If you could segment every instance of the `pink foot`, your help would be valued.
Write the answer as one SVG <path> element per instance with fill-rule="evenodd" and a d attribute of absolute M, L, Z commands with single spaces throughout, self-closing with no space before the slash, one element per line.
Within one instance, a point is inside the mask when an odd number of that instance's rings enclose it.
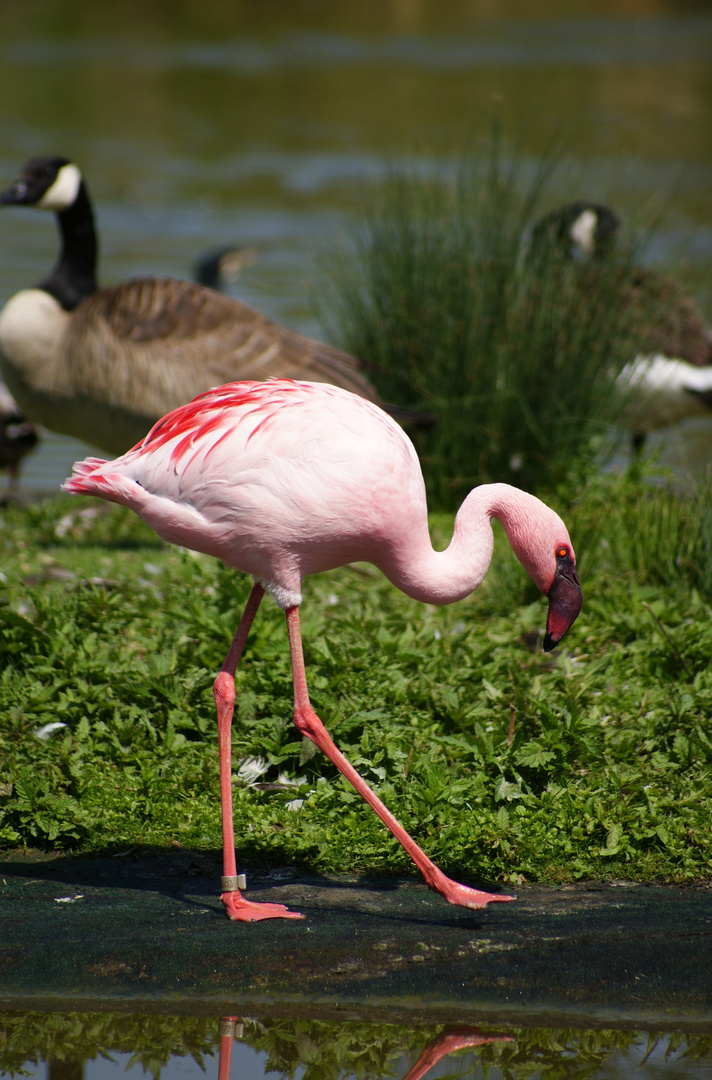
<path fill-rule="evenodd" d="M 446 878 L 444 883 L 440 883 L 437 890 L 451 904 L 472 909 L 483 909 L 491 902 L 508 902 L 516 900 L 514 896 L 499 894 L 493 894 L 465 886 Z"/>
<path fill-rule="evenodd" d="M 487 1036 L 482 1034 L 477 1028 L 467 1028 L 460 1031 L 444 1031 L 441 1035 L 425 1048 L 418 1060 L 403 1080 L 419 1080 L 444 1057 L 454 1052 L 465 1049 L 470 1049 L 481 1045 L 499 1041 L 511 1042 L 515 1041 L 512 1037 L 496 1035 Z"/>
<path fill-rule="evenodd" d="M 262 902 L 252 902 L 245 899 L 239 891 L 222 893 L 220 898 L 224 905 L 228 916 L 231 920 L 248 922 L 276 918 L 301 919 L 305 917 L 299 913 L 290 911 L 285 905 Z"/>

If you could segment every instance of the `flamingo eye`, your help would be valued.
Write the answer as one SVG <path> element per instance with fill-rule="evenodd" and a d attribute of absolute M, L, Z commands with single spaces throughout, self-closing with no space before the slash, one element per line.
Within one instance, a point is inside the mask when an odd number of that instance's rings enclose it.
<path fill-rule="evenodd" d="M 557 558 L 563 558 L 570 557 L 569 551 L 566 547 L 562 546 L 557 549 L 556 554 Z"/>

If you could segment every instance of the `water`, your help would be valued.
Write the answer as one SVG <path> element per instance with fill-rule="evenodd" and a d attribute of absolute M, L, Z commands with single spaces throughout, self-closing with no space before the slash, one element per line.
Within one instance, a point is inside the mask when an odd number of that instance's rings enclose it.
<path fill-rule="evenodd" d="M 665 209 L 648 254 L 652 262 L 684 258 L 680 271 L 707 311 L 712 310 L 712 222 L 708 200 L 712 182 L 712 81 L 712 16 L 707 5 L 658 0 L 529 4 L 524 0 L 411 0 L 282 2 L 191 0 L 176 7 L 155 2 L 77 5 L 65 0 L 33 1 L 0 9 L 0 183 L 9 182 L 30 154 L 63 153 L 79 161 L 94 197 L 101 239 L 101 281 L 109 283 L 146 272 L 187 276 L 197 254 L 226 242 L 257 246 L 261 255 L 229 291 L 303 333 L 323 334 L 311 303 L 324 277 L 320 256 L 345 238 L 350 216 L 391 164 L 408 159 L 439 161 L 469 144 L 485 146 L 494 111 L 511 146 L 533 167 L 556 137 L 564 150 L 546 205 L 574 196 L 607 201 L 633 223 Z M 0 214 L 0 302 L 45 274 L 56 255 L 55 231 L 49 216 L 5 207 Z M 55 489 L 84 447 L 49 438 L 25 466 L 23 486 L 32 491 Z M 712 430 L 675 450 L 675 467 L 712 452 Z"/>
<path fill-rule="evenodd" d="M 590 1080 L 674 1080 L 707 1080 L 712 1074 L 712 1045 L 709 1035 L 595 1029 L 578 1031 L 558 1028 L 503 1028 L 494 1026 L 366 1023 L 354 1020 L 338 1022 L 315 1019 L 250 1019 L 237 1024 L 206 1017 L 147 1016 L 99 1014 L 0 1013 L 0 1077 L 23 1075 L 50 1080 L 138 1080 L 147 1074 L 166 1080 L 261 1080 L 266 1076 L 298 1080 L 338 1080 L 353 1075 L 365 1080 L 467 1077 L 476 1080 L 517 1080 L 584 1075 Z"/>

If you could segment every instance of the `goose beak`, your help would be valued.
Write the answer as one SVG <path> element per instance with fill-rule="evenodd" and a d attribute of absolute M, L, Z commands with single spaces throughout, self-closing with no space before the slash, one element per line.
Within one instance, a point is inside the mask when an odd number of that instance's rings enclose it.
<path fill-rule="evenodd" d="M 549 607 L 546 632 L 543 645 L 544 651 L 551 651 L 564 637 L 576 619 L 582 607 L 582 591 L 573 560 L 568 556 L 564 558 L 557 558 L 557 569 L 551 586 L 548 593 Z"/>
<path fill-rule="evenodd" d="M 21 205 L 26 201 L 28 192 L 28 185 L 23 181 L 18 179 L 7 188 L 0 193 L 0 205 L 17 204 Z"/>

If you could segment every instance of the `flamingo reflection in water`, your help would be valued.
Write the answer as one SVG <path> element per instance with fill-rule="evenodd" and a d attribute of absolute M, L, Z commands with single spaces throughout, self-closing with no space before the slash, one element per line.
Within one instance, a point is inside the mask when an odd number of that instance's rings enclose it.
<path fill-rule="evenodd" d="M 452 1053 L 496 1042 L 511 1042 L 515 1041 L 512 1037 L 499 1034 L 485 1034 L 479 1028 L 472 1026 L 445 1027 L 440 1034 L 426 1045 L 418 1059 L 402 1080 L 420 1080 L 442 1059 Z M 220 1043 L 218 1080 L 229 1080 L 232 1051 L 235 1038 L 242 1038 L 244 1028 L 238 1016 L 227 1016 L 220 1019 L 219 1026 Z"/>

